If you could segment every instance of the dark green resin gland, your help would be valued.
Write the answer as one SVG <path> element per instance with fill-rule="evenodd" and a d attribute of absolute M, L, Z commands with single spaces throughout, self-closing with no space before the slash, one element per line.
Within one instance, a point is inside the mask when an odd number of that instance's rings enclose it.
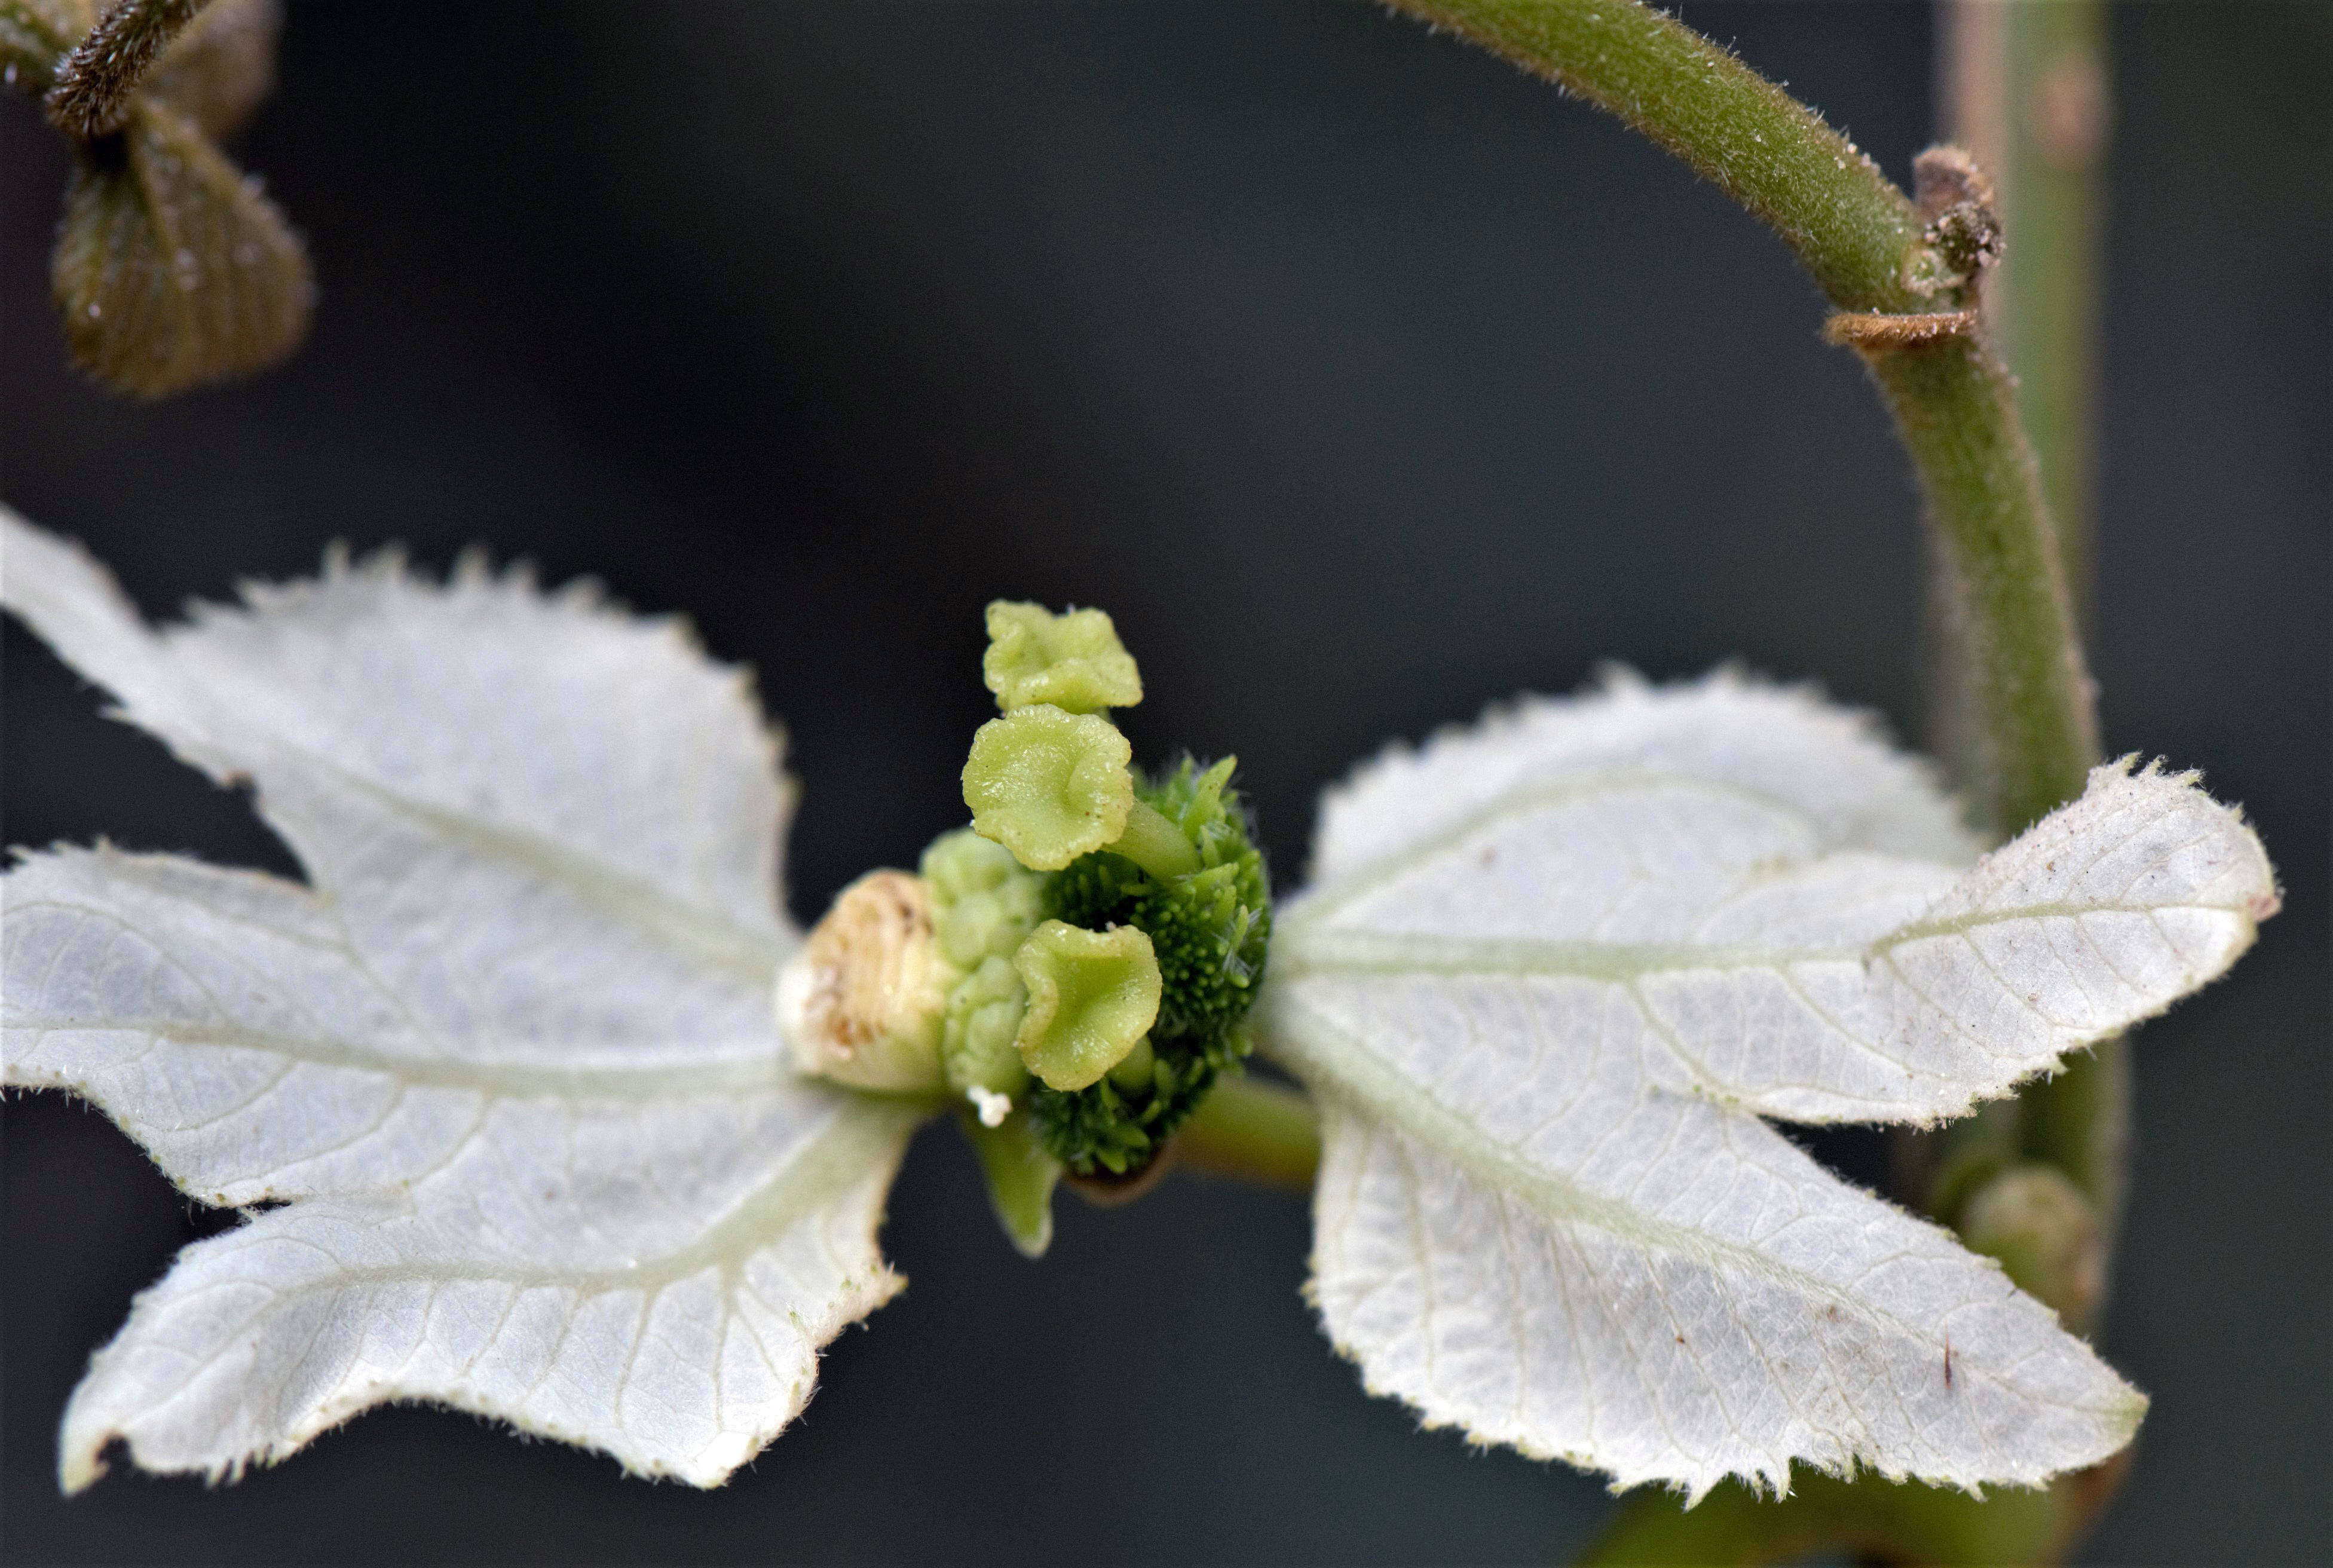
<path fill-rule="evenodd" d="M 1044 880 L 1044 915 L 1093 930 L 1132 925 L 1150 937 L 1160 967 L 1163 992 L 1147 1073 L 1122 1067 L 1086 1089 L 1066 1092 L 1034 1084 L 1031 1104 L 1049 1151 L 1079 1174 L 1125 1175 L 1141 1169 L 1205 1097 L 1223 1071 L 1235 1066 L 1252 1049 L 1243 1021 L 1263 976 L 1271 919 L 1268 883 L 1261 853 L 1253 845 L 1237 794 L 1227 787 L 1234 762 L 1229 758 L 1203 772 L 1187 758 L 1164 778 L 1137 784 L 1137 796 L 1180 829 L 1198 853 L 1199 870 L 1162 881 L 1110 850 L 1090 852 Z"/>

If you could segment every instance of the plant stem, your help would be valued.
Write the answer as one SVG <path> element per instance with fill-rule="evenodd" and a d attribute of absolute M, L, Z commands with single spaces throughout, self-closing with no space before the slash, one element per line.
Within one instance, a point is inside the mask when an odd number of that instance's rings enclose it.
<path fill-rule="evenodd" d="M 128 115 L 130 95 L 169 45 L 210 0 L 117 0 L 97 20 L 75 48 L 57 65 L 46 101 L 52 121 L 70 134 L 85 140 L 120 130 Z"/>
<path fill-rule="evenodd" d="M 1914 342 L 1858 348 L 1892 412 L 1917 473 L 1943 558 L 1967 621 L 1964 649 L 1978 710 L 1986 812 L 2005 833 L 2014 833 L 2080 793 L 2098 751 L 2092 701 L 2033 454 L 2018 422 L 2009 375 L 1978 337 L 1963 332 Z"/>
<path fill-rule="evenodd" d="M 2099 289 L 2105 204 L 2105 159 L 2111 118 L 2107 67 L 2107 15 L 2103 0 L 2058 0 L 2047 5 L 2005 5 L 1994 0 L 1954 0 L 1941 16 L 1942 96 L 1946 133 L 1971 150 L 1993 179 L 2003 227 L 2015 238 L 1985 289 L 1985 318 L 2018 380 L 2020 404 L 2037 450 L 2069 591 L 2079 618 L 2086 623 L 2094 534 L 2099 352 Z"/>
<path fill-rule="evenodd" d="M 2126 1189 L 2132 1076 L 2127 1041 L 2118 1036 L 2099 1042 L 2087 1057 L 2075 1060 L 2057 1076 L 2031 1088 L 2024 1097 L 2023 1146 L 2028 1153 L 2063 1170 L 2092 1202 L 2107 1247 L 2107 1284 L 2111 1284 L 2111 1260 Z"/>
<path fill-rule="evenodd" d="M 1316 1178 L 1321 1146 L 1318 1114 L 1308 1097 L 1295 1090 L 1248 1076 L 1224 1078 L 1205 1100 L 1176 1136 L 1176 1156 L 1182 1168 L 1299 1192 L 1310 1192 Z"/>
<path fill-rule="evenodd" d="M 1634 0 L 1395 0 L 1399 8 L 1452 30 L 1609 111 L 1692 166 L 1777 231 L 1841 312 L 1944 318 L 1967 303 L 1950 286 L 1915 287 L 1936 260 L 1911 201 L 1867 159 L 1808 109 L 1705 39 Z M 1916 469 L 1976 666 L 1970 673 L 1983 764 L 1978 803 L 1997 827 L 2013 832 L 2079 792 L 2097 747 L 2090 695 L 2035 460 L 2016 416 L 2008 373 L 1972 329 L 1906 338 L 1872 332 L 1853 340 L 1883 390 Z"/>
<path fill-rule="evenodd" d="M 1138 798 L 1133 802 L 1121 836 L 1105 847 L 1128 859 L 1163 882 L 1195 871 L 1200 868 L 1200 855 L 1181 829 L 1154 808 Z"/>
<path fill-rule="evenodd" d="M 1392 0 L 1397 8 L 1451 31 L 1603 108 L 1689 165 L 1779 234 L 1830 300 L 1844 311 L 1915 312 L 1935 307 L 1905 281 L 1906 261 L 1922 241 L 1922 223 L 1906 197 L 1858 148 L 1827 126 L 1820 116 L 1690 28 L 1633 0 Z"/>

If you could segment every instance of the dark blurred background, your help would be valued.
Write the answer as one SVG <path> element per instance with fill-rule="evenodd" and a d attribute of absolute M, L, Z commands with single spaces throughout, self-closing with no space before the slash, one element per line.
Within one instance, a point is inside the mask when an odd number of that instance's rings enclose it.
<path fill-rule="evenodd" d="M 1109 607 L 1147 677 L 1137 751 L 1238 752 L 1282 886 L 1300 874 L 1315 794 L 1355 759 L 1523 688 L 1568 689 L 1608 657 L 1674 677 L 1733 656 L 1919 727 L 1919 554 L 1908 473 L 1852 357 L 1818 343 L 1819 302 L 1775 241 L 1650 147 L 1500 63 L 1361 5 L 893 5 L 294 6 L 279 92 L 242 148 L 311 239 L 323 289 L 313 342 L 280 374 L 150 408 L 108 399 L 67 371 L 44 281 L 65 153 L 23 101 L 0 104 L 0 488 L 24 514 L 88 542 L 150 611 L 312 567 L 327 541 L 400 542 L 438 564 L 471 540 L 695 621 L 716 655 L 755 665 L 807 788 L 791 852 L 795 914 L 961 819 L 955 774 L 988 700 L 977 678 L 981 603 L 998 592 Z M 1593 1478 L 1426 1434 L 1332 1357 L 1299 1294 L 1310 1227 L 1301 1201 L 1186 1178 L 1106 1215 L 1064 1198 L 1053 1255 L 1032 1267 L 1004 1246 L 952 1135 L 919 1140 L 894 1198 L 886 1240 L 914 1288 L 834 1347 L 807 1419 L 720 1493 L 621 1481 L 610 1461 L 427 1409 L 379 1411 L 231 1489 L 119 1474 L 69 1504 L 53 1486 L 53 1427 L 86 1359 L 187 1238 L 213 1230 L 99 1115 L 40 1094 L 5 1109 L 5 1553 L 14 1562 L 1553 1561 L 1579 1544 L 1607 1505 Z M 2326 7 L 2158 5 L 2119 10 L 2098 666 L 2109 749 L 2163 754 L 2248 807 L 2281 866 L 2289 902 L 2235 976 L 2140 1035 L 2136 1192 L 2103 1349 L 2155 1400 L 2127 1492 L 2088 1552 L 2093 1562 L 2323 1562 L 2328 1540 L 2328 24 Z M 13 623 L 5 640 L 6 839 L 91 839 L 290 869 L 247 811 L 121 726 Z M 1932 124 L 1930 13 L 1922 5 L 1688 6 L 1685 15 L 1819 105 L 1901 178 Z M 1869 1142 L 1824 1146 L 1868 1178 Z"/>

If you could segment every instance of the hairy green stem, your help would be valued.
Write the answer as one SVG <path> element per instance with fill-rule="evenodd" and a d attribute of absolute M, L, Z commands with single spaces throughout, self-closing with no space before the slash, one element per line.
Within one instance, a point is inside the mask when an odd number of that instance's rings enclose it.
<path fill-rule="evenodd" d="M 117 0 L 97 18 L 88 34 L 57 67 L 45 101 L 53 122 L 72 135 L 86 140 L 120 130 L 128 115 L 130 95 L 176 37 L 191 23 L 210 0 Z"/>
<path fill-rule="evenodd" d="M 2035 459 L 2016 415 L 2010 377 L 1978 334 L 1958 321 L 1967 299 L 1955 281 L 1936 272 L 1937 257 L 1913 203 L 1867 158 L 1805 106 L 1693 31 L 1633 0 L 1396 0 L 1397 7 L 1455 32 L 1605 108 L 1675 154 L 1777 231 L 1834 304 L 1861 319 L 1863 331 L 1848 333 L 1880 385 L 1915 464 L 1976 661 L 1971 682 L 1986 772 L 1979 803 L 2002 829 L 2013 832 L 2079 792 L 2097 747 L 2091 698 Z M 1924 335 L 1888 331 L 1890 317 L 1934 324 Z"/>
<path fill-rule="evenodd" d="M 1308 1097 L 1299 1091 L 1248 1076 L 1227 1078 L 1218 1083 L 1176 1135 L 1176 1158 L 1182 1168 L 1299 1192 L 1310 1192 L 1316 1177 L 1321 1147 L 1318 1114 Z"/>
<path fill-rule="evenodd" d="M 2075 1059 L 2059 1075 L 2030 1089 L 2022 1099 L 2024 1151 L 2063 1170 L 2091 1202 L 2107 1244 L 2109 1265 L 2126 1191 L 2132 1074 L 2127 1041 L 2118 1036 L 2099 1042 L 2086 1057 Z"/>
<path fill-rule="evenodd" d="M 1860 150 L 1825 124 L 1819 115 L 1690 28 L 1633 0 L 1393 0 L 1396 8 L 1449 30 L 1603 108 L 1689 165 L 1779 234 L 1830 300 L 1845 311 L 1915 312 L 1935 307 L 1905 281 L 1906 258 L 1922 242 L 1922 223 L 1906 197 Z"/>
<path fill-rule="evenodd" d="M 2004 832 L 2014 833 L 2080 793 L 2098 753 L 2093 703 L 2034 457 L 2017 417 L 2009 374 L 1976 335 L 1963 331 L 1917 341 L 1859 347 L 1912 457 L 1969 632 L 1963 649 L 1982 721 L 1980 736 L 1988 814 Z"/>

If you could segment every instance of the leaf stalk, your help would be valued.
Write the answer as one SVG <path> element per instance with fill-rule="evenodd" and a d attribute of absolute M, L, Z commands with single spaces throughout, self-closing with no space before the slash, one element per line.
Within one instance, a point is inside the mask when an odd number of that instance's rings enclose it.
<path fill-rule="evenodd" d="M 1296 1192 L 1310 1193 L 1316 1178 L 1320 1151 L 1319 1115 L 1311 1100 L 1300 1091 L 1250 1076 L 1223 1078 L 1179 1133 L 1175 1150 L 1184 1169 Z"/>

